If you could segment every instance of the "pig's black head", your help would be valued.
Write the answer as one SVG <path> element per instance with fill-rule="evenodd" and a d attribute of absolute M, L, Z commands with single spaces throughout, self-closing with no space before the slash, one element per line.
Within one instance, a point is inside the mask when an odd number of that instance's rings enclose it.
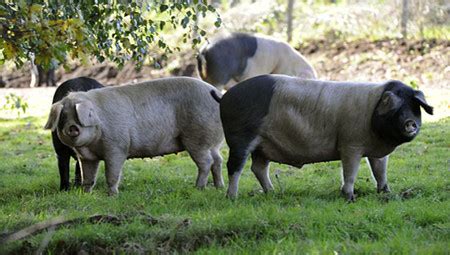
<path fill-rule="evenodd" d="M 399 145 L 399 144 L 411 141 L 419 132 L 421 125 L 421 107 L 429 114 L 433 114 L 433 107 L 426 102 L 423 92 L 419 90 L 415 90 L 399 81 L 390 81 L 385 84 L 385 89 L 374 111 L 372 118 L 372 128 L 378 136 L 390 144 Z"/>

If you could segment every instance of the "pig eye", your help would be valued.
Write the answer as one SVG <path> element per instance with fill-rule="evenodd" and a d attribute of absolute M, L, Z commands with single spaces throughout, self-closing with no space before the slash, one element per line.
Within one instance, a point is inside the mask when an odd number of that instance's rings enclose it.
<path fill-rule="evenodd" d="M 58 126 L 63 126 L 64 124 L 67 120 L 67 113 L 63 111 L 62 111 L 60 115 Z"/>
<path fill-rule="evenodd" d="M 420 114 L 420 104 L 416 102 L 412 102 L 409 104 L 409 108 L 410 107 L 412 111 L 415 115 Z"/>

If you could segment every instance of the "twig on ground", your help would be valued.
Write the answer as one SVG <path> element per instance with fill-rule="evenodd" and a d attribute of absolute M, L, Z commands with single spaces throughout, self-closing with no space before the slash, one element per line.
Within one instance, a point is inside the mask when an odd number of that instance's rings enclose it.
<path fill-rule="evenodd" d="M 57 228 L 61 226 L 74 224 L 75 223 L 79 223 L 84 221 L 88 222 L 92 224 L 103 223 L 109 223 L 115 225 L 119 225 L 123 223 L 128 217 L 120 217 L 113 215 L 100 215 L 96 214 L 91 216 L 87 218 L 82 217 L 78 218 L 68 219 L 63 216 L 56 217 L 52 219 L 34 224 L 25 228 L 12 233 L 4 235 L 4 237 L 0 239 L 0 244 L 19 240 L 38 233 L 46 229 L 50 229 L 54 231 Z M 148 220 L 150 216 L 146 215 L 148 216 L 144 219 L 151 224 L 156 224 L 158 220 L 151 218 L 153 220 Z"/>

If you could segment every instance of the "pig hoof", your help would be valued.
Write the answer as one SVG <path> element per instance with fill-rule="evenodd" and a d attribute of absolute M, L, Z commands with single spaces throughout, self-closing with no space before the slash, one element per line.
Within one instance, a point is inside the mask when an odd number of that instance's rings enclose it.
<path fill-rule="evenodd" d="M 110 191 L 108 191 L 108 196 L 114 196 L 118 195 L 118 192 Z"/>
<path fill-rule="evenodd" d="M 215 184 L 215 186 L 217 189 L 221 189 L 225 187 L 224 184 L 225 183 L 218 183 L 220 184 Z"/>
<path fill-rule="evenodd" d="M 205 186 L 197 186 L 196 188 L 199 190 L 205 190 Z"/>
<path fill-rule="evenodd" d="M 89 193 L 91 193 L 93 188 L 92 186 L 84 186 L 83 188 L 84 192 Z"/>
<path fill-rule="evenodd" d="M 352 203 L 356 202 L 356 197 L 354 194 L 350 196 L 347 198 L 347 203 Z"/>
<path fill-rule="evenodd" d="M 352 192 L 353 193 L 348 193 L 344 191 L 341 191 L 342 195 L 346 198 L 348 203 L 351 203 L 356 201 L 356 195 Z"/>
<path fill-rule="evenodd" d="M 110 196 L 114 196 L 118 194 L 119 193 L 117 188 L 110 188 L 108 192 L 109 197 Z"/>
<path fill-rule="evenodd" d="M 82 185 L 82 180 L 80 179 L 75 179 L 74 184 L 75 187 L 78 187 Z"/>
<path fill-rule="evenodd" d="M 382 193 L 390 193 L 391 191 L 388 185 L 386 183 L 384 186 L 380 188 L 380 186 L 377 190 L 378 193 L 384 192 Z"/>
<path fill-rule="evenodd" d="M 68 191 L 69 190 L 69 186 L 71 185 L 64 185 L 60 187 L 60 191 Z"/>
<path fill-rule="evenodd" d="M 235 195 L 227 193 L 226 198 L 233 201 L 236 200 L 237 196 L 238 195 Z"/>
<path fill-rule="evenodd" d="M 266 189 L 263 189 L 264 193 L 269 194 L 274 194 L 275 192 L 274 188 L 272 187 L 270 187 Z"/>

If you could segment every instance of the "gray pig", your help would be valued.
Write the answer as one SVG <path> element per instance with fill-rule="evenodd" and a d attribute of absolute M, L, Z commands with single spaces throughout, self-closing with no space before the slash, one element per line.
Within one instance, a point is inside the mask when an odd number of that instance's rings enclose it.
<path fill-rule="evenodd" d="M 317 76 L 316 72 L 306 59 L 288 44 L 268 37 L 257 36 L 240 33 L 232 33 L 231 35 L 217 38 L 210 44 L 204 46 L 201 50 L 197 58 L 198 66 L 198 70 L 201 78 L 214 86 L 221 88 L 224 86 L 228 89 L 237 83 L 252 77 L 264 74 L 282 74 L 311 79 L 315 79 Z"/>
<path fill-rule="evenodd" d="M 367 157 L 379 191 L 389 192 L 386 173 L 388 156 L 400 144 L 411 141 L 418 133 L 421 126 L 421 107 L 429 114 L 433 114 L 433 108 L 426 103 L 423 92 L 411 88 L 398 81 L 391 81 L 384 83 L 357 83 L 308 80 L 280 75 L 263 75 L 246 80 L 229 90 L 220 100 L 220 112 L 226 141 L 230 149 L 227 165 L 229 177 L 229 185 L 227 196 L 233 198 L 237 196 L 239 177 L 249 154 L 252 158 L 252 170 L 265 192 L 273 189 L 269 176 L 269 162 L 273 161 L 299 167 L 309 163 L 341 160 L 343 168 L 343 181 L 342 192 L 350 202 L 354 200 L 354 184 L 362 157 Z M 217 101 L 218 96 L 213 95 Z"/>
<path fill-rule="evenodd" d="M 52 105 L 46 129 L 56 130 L 61 141 L 68 146 L 73 147 L 81 161 L 81 165 L 84 179 L 83 184 L 85 191 L 90 192 L 95 184 L 99 161 L 105 160 L 105 173 L 110 195 L 117 194 L 123 165 L 127 158 L 153 157 L 187 150 L 198 167 L 197 187 L 201 188 L 206 187 L 209 171 L 212 171 L 215 187 L 223 187 L 221 172 L 222 159 L 219 153 L 219 149 L 223 141 L 223 132 L 219 116 L 219 105 L 210 95 L 211 90 L 220 93 L 209 84 L 193 78 L 181 77 L 159 79 L 138 84 L 104 88 L 87 92 L 73 92 L 59 102 Z"/>

